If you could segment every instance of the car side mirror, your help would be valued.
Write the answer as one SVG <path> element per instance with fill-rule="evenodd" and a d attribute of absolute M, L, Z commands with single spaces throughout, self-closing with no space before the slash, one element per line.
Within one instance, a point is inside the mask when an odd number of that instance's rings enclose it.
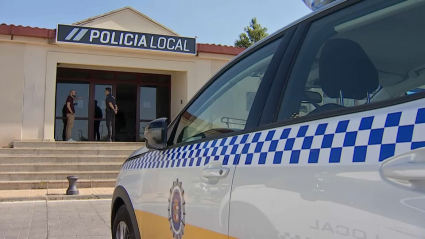
<path fill-rule="evenodd" d="M 305 91 L 304 96 L 302 100 L 302 103 L 310 103 L 317 104 L 322 103 L 323 99 L 322 95 L 320 93 L 312 91 Z"/>
<path fill-rule="evenodd" d="M 164 149 L 167 147 L 167 118 L 160 118 L 150 122 L 145 128 L 144 136 L 146 143 L 146 147 L 149 149 L 155 149 L 159 150 Z"/>

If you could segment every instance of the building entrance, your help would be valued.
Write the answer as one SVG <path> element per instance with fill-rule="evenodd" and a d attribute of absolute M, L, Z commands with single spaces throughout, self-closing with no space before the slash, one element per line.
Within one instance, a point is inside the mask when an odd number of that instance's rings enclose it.
<path fill-rule="evenodd" d="M 136 121 L 137 99 L 137 88 L 135 85 L 127 84 L 117 84 L 116 89 L 116 97 L 119 110 L 116 116 L 115 131 L 115 141 L 136 141 L 137 136 L 136 131 Z"/>
<path fill-rule="evenodd" d="M 115 124 L 113 129 L 115 141 L 120 142 L 125 142 L 144 141 L 144 129 L 148 122 L 154 119 L 162 117 L 170 118 L 170 99 L 171 75 L 119 72 L 66 68 L 57 68 L 56 105 L 55 138 L 58 141 L 65 140 L 66 117 L 65 106 L 65 101 L 71 90 L 77 90 L 77 96 L 82 98 L 75 101 L 75 117 L 74 126 L 72 132 L 72 138 L 77 141 L 106 141 L 108 134 L 106 126 L 105 111 L 106 107 L 105 98 L 105 88 L 111 88 L 116 100 L 118 107 L 118 113 L 115 118 Z"/>

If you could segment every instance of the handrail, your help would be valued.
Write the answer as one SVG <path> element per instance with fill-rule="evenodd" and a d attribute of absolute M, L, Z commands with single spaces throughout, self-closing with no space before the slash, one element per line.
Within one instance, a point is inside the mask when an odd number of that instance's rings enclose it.
<path fill-rule="evenodd" d="M 226 117 L 222 117 L 221 120 L 221 122 L 226 124 L 229 129 L 231 124 L 245 126 L 247 121 L 247 120 L 240 119 L 236 118 Z M 241 122 L 231 122 L 232 120 L 239 121 Z"/>

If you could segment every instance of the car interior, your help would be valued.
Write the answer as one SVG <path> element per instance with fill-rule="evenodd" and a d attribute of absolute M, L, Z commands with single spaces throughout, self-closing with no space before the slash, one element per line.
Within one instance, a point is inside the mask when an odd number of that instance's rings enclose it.
<path fill-rule="evenodd" d="M 305 87 L 305 91 L 317 91 L 323 96 L 323 102 L 315 105 L 310 102 L 305 102 L 301 104 L 300 116 L 309 114 L 313 114 L 358 105 L 376 102 L 406 95 L 407 92 L 418 92 L 425 87 L 425 47 L 423 47 L 423 39 L 425 39 L 425 31 L 419 30 L 425 28 L 425 22 L 422 15 L 425 11 L 425 3 L 422 1 L 408 0 L 337 25 L 333 22 L 326 27 L 333 28 L 335 35 L 328 39 L 320 48 L 312 65 Z"/>

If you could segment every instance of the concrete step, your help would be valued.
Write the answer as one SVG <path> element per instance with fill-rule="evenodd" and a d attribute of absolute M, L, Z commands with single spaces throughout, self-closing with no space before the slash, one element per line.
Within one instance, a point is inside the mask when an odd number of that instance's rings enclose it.
<path fill-rule="evenodd" d="M 80 148 L 72 149 L 63 149 L 41 148 L 34 149 L 28 148 L 15 149 L 13 148 L 0 148 L 0 155 L 10 155 L 8 156 L 17 155 L 32 155 L 36 156 L 45 155 L 69 155 L 67 156 L 76 155 L 74 156 L 81 155 L 111 155 L 109 156 L 116 155 L 130 155 L 135 150 L 123 149 L 98 149 L 94 150 L 86 149 L 78 149 Z"/>
<path fill-rule="evenodd" d="M 0 167 L 0 172 L 26 172 L 30 173 L 37 172 L 51 172 L 76 171 L 80 172 L 93 171 L 114 171 L 118 172 L 123 164 L 121 163 L 85 163 L 77 164 L 72 164 L 2 164 Z"/>
<path fill-rule="evenodd" d="M 64 189 L 68 188 L 68 180 L 53 180 L 51 181 L 18 181 L 4 182 L 0 182 L 0 190 L 13 190 L 34 189 Z M 84 188 L 105 187 L 114 187 L 116 181 L 114 178 L 109 180 L 77 180 L 77 188 Z"/>
<path fill-rule="evenodd" d="M 99 149 L 120 149 L 135 150 L 145 146 L 145 143 L 141 142 L 86 142 L 88 141 L 82 142 L 65 142 L 61 141 L 55 142 L 31 141 L 13 141 L 13 148 L 17 149 L 38 148 L 64 149 L 94 149 L 92 150 Z"/>
<path fill-rule="evenodd" d="M 0 167 L 4 164 L 41 164 L 52 163 L 50 164 L 67 163 L 121 163 L 121 164 L 125 162 L 129 155 L 79 155 L 75 156 L 57 155 L 33 156 L 34 155 L 0 155 Z"/>
<path fill-rule="evenodd" d="M 4 182 L 17 181 L 29 181 L 27 180 L 36 181 L 43 181 L 62 180 L 66 180 L 67 176 L 78 176 L 80 180 L 97 180 L 101 179 L 116 180 L 118 173 L 118 171 L 59 171 L 52 171 L 48 172 L 0 172 L 0 181 Z"/>
<path fill-rule="evenodd" d="M 0 149 L 0 190 L 60 188 L 68 188 L 68 182 L 66 177 L 71 175 L 80 177 L 77 186 L 82 188 L 93 187 L 114 187 L 117 175 L 122 165 L 131 153 L 144 146 L 144 143 L 76 142 L 47 142 L 25 141 L 16 141 L 13 148 L 6 148 Z"/>

